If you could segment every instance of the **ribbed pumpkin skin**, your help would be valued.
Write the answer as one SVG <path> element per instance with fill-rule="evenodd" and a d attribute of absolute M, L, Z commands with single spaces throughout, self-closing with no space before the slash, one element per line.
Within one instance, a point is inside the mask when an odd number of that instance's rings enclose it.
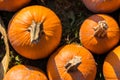
<path fill-rule="evenodd" d="M 11 11 L 9 12 L 14 11 L 15 11 L 19 9 L 28 4 L 31 0 L 18 0 L 20 1 L 16 0 L 0 0 L 0 10 L 7 11 Z"/>
<path fill-rule="evenodd" d="M 114 11 L 118 9 L 119 7 L 120 9 L 120 0 L 82 0 L 85 6 L 91 11 L 97 13 L 109 13 Z"/>
<path fill-rule="evenodd" d="M 21 55 L 27 58 L 33 59 L 37 59 L 44 58 L 51 54 L 51 53 L 58 45 L 61 39 L 62 30 L 62 26 L 60 21 L 59 19 L 54 12 L 47 8 L 42 6 L 34 5 L 35 6 L 30 6 L 25 8 L 20 11 L 14 16 L 10 22 L 8 28 L 9 26 L 8 31 L 8 37 L 10 41 L 11 44 L 16 51 Z M 40 41 L 36 44 L 32 44 L 30 41 L 30 31 L 29 33 L 28 29 L 32 22 L 34 20 L 36 23 L 41 21 L 42 18 L 44 18 L 43 26 L 43 30 L 44 34 L 40 36 Z"/>
<path fill-rule="evenodd" d="M 88 49 L 92 52 L 96 54 L 103 54 L 105 53 L 114 47 L 119 42 L 119 38 L 120 34 L 119 27 L 116 21 L 111 17 L 107 15 L 103 14 L 96 14 L 94 15 L 93 15 L 86 19 L 82 24 L 80 28 L 79 37 L 80 35 L 80 40 L 83 46 Z M 94 35 L 95 32 L 93 28 L 97 26 L 99 21 L 102 21 L 105 20 L 108 26 L 108 29 L 106 31 L 106 36 L 102 38 L 96 37 Z"/>
<path fill-rule="evenodd" d="M 116 48 L 109 53 L 108 54 L 104 62 L 103 67 L 103 74 L 105 78 L 105 80 L 120 80 L 120 46 L 117 46 Z"/>
<path fill-rule="evenodd" d="M 32 66 L 21 65 L 18 65 L 14 66 L 8 71 L 3 79 L 4 80 L 48 80 L 46 76 L 43 72 L 42 70 L 41 72 L 41 70 L 37 68 Z"/>
<path fill-rule="evenodd" d="M 47 66 L 47 71 L 49 79 L 50 80 L 94 80 L 96 75 L 96 64 L 93 57 L 90 52 L 83 47 L 77 44 L 68 44 L 70 45 L 66 45 L 57 50 L 53 55 L 49 58 Z M 74 72 L 69 73 L 66 71 L 65 64 L 75 56 L 78 56 L 82 58 L 82 60 L 80 64 L 79 64 L 77 68 L 79 70 Z"/>

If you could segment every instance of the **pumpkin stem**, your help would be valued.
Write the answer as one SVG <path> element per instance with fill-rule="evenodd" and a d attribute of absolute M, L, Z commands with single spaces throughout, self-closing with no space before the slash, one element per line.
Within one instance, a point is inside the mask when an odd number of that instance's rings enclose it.
<path fill-rule="evenodd" d="M 43 21 L 42 21 L 38 23 L 36 23 L 33 19 L 32 23 L 28 29 L 28 30 L 30 33 L 30 37 L 31 43 L 36 44 L 39 42 L 40 38 L 43 33 L 43 24 L 42 26 Z"/>
<path fill-rule="evenodd" d="M 73 72 L 77 70 L 77 68 L 81 62 L 81 57 L 79 56 L 74 56 L 73 59 L 72 59 L 66 63 L 68 64 L 65 65 L 65 67 L 68 73 L 69 72 Z"/>
<path fill-rule="evenodd" d="M 106 30 L 108 29 L 108 25 L 107 25 L 106 21 L 102 20 L 104 21 L 99 21 L 97 26 L 93 28 L 95 32 L 94 35 L 96 37 L 100 37 L 98 38 L 105 37 L 106 33 L 107 35 Z"/>

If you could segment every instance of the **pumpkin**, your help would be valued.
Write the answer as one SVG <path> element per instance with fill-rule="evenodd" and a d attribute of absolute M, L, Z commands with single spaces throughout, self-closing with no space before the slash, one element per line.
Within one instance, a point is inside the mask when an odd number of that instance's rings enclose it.
<path fill-rule="evenodd" d="M 23 7 L 28 4 L 31 0 L 19 0 L 21 1 L 13 0 L 0 0 L 0 10 L 7 11 L 11 11 L 9 12 L 14 11 L 15 11 Z"/>
<path fill-rule="evenodd" d="M 48 80 L 45 74 L 42 70 L 38 68 L 33 66 L 24 65 L 20 64 L 22 65 L 17 65 L 12 67 L 12 69 L 11 67 L 9 71 L 8 69 L 8 71 L 4 77 L 3 80 Z"/>
<path fill-rule="evenodd" d="M 94 59 L 92 55 L 88 50 L 81 46 L 77 44 L 75 44 L 71 43 L 73 44 L 68 44 L 63 46 L 57 50 L 54 54 L 51 55 L 48 61 L 47 66 L 47 72 L 49 80 L 95 80 L 96 72 L 96 64 Z"/>
<path fill-rule="evenodd" d="M 103 68 L 103 73 L 105 80 L 120 80 L 120 46 L 117 46 L 116 48 L 109 52 L 104 61 Z"/>
<path fill-rule="evenodd" d="M 88 9 L 93 12 L 98 13 L 109 13 L 114 11 L 118 9 L 119 7 L 120 9 L 120 0 L 82 0 L 83 3 L 87 8 Z"/>
<path fill-rule="evenodd" d="M 115 19 L 108 15 L 102 14 L 95 14 L 89 17 L 84 21 L 80 27 L 79 36 L 80 36 L 80 40 L 83 46 L 88 49 L 93 53 L 98 54 L 103 54 L 107 52 L 111 49 L 116 46 L 119 41 L 120 32 L 118 24 Z"/>
<path fill-rule="evenodd" d="M 8 26 L 8 37 L 11 44 L 14 49 L 21 55 L 27 58 L 32 59 L 39 59 L 44 58 L 50 55 L 53 50 L 59 45 L 61 38 L 62 30 L 62 26 L 60 20 L 57 16 L 53 11 L 46 7 L 37 5 L 32 5 L 34 6 L 29 6 L 24 8 L 17 13 L 16 14 L 11 20 Z"/>

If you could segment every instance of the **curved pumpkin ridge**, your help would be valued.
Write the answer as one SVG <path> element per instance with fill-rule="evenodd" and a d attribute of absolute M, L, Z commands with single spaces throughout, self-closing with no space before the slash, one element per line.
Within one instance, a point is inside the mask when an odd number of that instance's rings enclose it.
<path fill-rule="evenodd" d="M 83 47 L 77 44 L 68 44 L 70 45 L 66 45 L 60 48 L 51 56 L 50 57 L 48 61 L 47 67 L 47 71 L 49 79 L 50 80 L 93 80 L 95 79 L 96 71 L 96 65 L 93 57 L 90 52 Z M 78 60 L 77 62 L 79 63 L 75 64 L 77 66 L 70 66 L 69 68 L 69 63 L 73 62 L 73 65 L 76 61 L 77 60 Z M 75 59 L 76 57 L 76 60 Z M 55 74 L 57 75 L 54 75 Z"/>
<path fill-rule="evenodd" d="M 8 37 L 13 47 L 18 53 L 27 58 L 34 59 L 38 59 L 47 57 L 58 45 L 61 39 L 62 30 L 62 26 L 60 21 L 59 19 L 54 12 L 47 8 L 42 6 L 34 5 L 35 6 L 30 6 L 23 9 L 16 14 L 12 19 L 9 24 L 8 33 Z M 43 30 L 42 30 L 44 34 L 40 35 L 39 34 L 40 40 L 36 43 L 38 44 L 35 44 L 31 43 L 31 38 L 30 34 L 31 35 L 29 30 L 28 30 L 30 26 L 31 25 L 33 20 L 34 20 L 36 24 L 37 23 L 41 22 L 43 17 L 44 17 L 44 20 L 42 24 L 43 26 Z"/>
<path fill-rule="evenodd" d="M 35 67 L 26 65 L 17 65 L 15 66 L 14 66 L 10 69 L 8 71 L 5 76 L 3 80 L 48 80 L 44 72 L 41 70 Z"/>
<path fill-rule="evenodd" d="M 118 80 L 120 79 L 120 67 L 119 69 L 120 65 L 120 49 L 119 51 L 120 47 L 120 46 L 117 46 L 117 47 L 113 49 L 113 50 L 109 52 L 104 61 L 103 68 L 103 73 L 105 80 L 111 80 L 109 79 Z"/>
<path fill-rule="evenodd" d="M 21 1 L 13 0 L 0 0 L 0 10 L 8 11 L 12 12 L 17 10 L 23 7 L 28 4 L 31 0 L 19 0 Z"/>
<path fill-rule="evenodd" d="M 107 15 L 103 14 L 96 14 L 89 17 L 89 18 L 85 20 L 81 26 L 79 36 L 80 36 L 80 40 L 84 47 L 85 47 L 91 51 L 92 52 L 98 54 L 102 54 L 108 51 L 116 45 L 119 41 L 119 34 L 120 36 L 119 31 L 120 33 L 119 27 L 116 21 L 111 17 Z M 100 33 L 103 31 L 103 32 L 105 31 L 104 35 L 105 33 L 104 37 L 98 37 L 94 36 L 95 32 L 94 27 L 98 26 L 98 22 L 100 21 L 105 21 L 106 25 L 107 23 L 108 28 L 105 30 L 103 29 Z"/>
<path fill-rule="evenodd" d="M 86 7 L 91 11 L 97 13 L 110 13 L 120 8 L 120 0 L 82 0 Z"/>

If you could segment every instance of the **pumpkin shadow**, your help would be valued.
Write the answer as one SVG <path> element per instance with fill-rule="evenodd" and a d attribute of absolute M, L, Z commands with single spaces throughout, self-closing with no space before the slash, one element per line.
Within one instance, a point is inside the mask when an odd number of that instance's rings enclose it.
<path fill-rule="evenodd" d="M 96 15 L 88 18 L 88 19 L 93 21 L 97 23 L 98 25 L 99 21 L 103 21 L 106 20 L 102 17 L 96 14 Z M 101 42 L 101 39 L 105 38 L 109 38 L 108 37 L 106 33 L 104 37 L 100 37 L 99 39 L 99 37 L 95 37 L 95 39 L 99 42 Z M 97 26 L 92 26 L 95 27 Z M 94 29 L 94 28 L 93 27 L 93 29 Z"/>
<path fill-rule="evenodd" d="M 96 22 L 97 25 L 99 21 L 103 21 L 106 20 L 102 17 L 96 14 L 94 15 L 96 16 L 92 16 L 88 17 L 88 20 L 90 20 L 94 22 Z M 101 38 L 98 37 L 91 37 L 91 40 L 94 38 L 99 42 L 97 43 L 102 42 L 100 41 L 104 38 L 99 37 Z M 106 33 L 104 37 L 107 38 L 108 38 L 107 35 Z M 97 27 L 95 26 L 90 27 L 94 30 L 94 27 Z M 95 35 L 91 34 L 89 35 L 93 35 L 93 36 Z"/>
<path fill-rule="evenodd" d="M 58 71 L 58 70 L 55 60 L 54 61 L 55 65 L 54 66 L 54 70 L 56 70 L 56 74 L 55 75 L 57 75 L 57 80 L 69 80 L 70 79 L 71 80 L 85 80 L 85 78 L 82 73 L 82 72 L 77 69 L 76 71 L 72 72 L 67 72 L 66 70 L 65 74 L 69 74 L 66 76 L 62 77 Z M 71 75 L 69 77 L 71 77 L 71 79 L 67 77 L 69 76 L 68 75 Z M 54 75 L 52 75 L 50 76 L 54 77 Z M 54 78 L 53 80 L 55 80 Z M 63 74 L 64 74 L 65 73 L 63 73 Z M 67 79 L 67 78 L 68 78 L 68 79 Z"/>
<path fill-rule="evenodd" d="M 102 17 L 96 14 L 95 16 L 92 16 L 88 18 L 88 19 L 93 21 L 97 23 L 98 25 L 99 21 L 103 21 L 106 20 Z M 101 41 L 102 38 L 100 37 L 99 39 L 99 37 L 95 37 L 97 41 Z M 103 38 L 108 38 L 106 33 L 105 36 Z M 92 26 L 95 27 L 97 26 Z M 94 29 L 94 28 L 93 27 L 93 29 Z"/>
<path fill-rule="evenodd" d="M 96 15 L 88 18 L 88 19 L 93 21 L 97 23 L 100 21 L 106 20 L 104 18 L 96 14 Z"/>
<path fill-rule="evenodd" d="M 55 57 L 57 54 L 61 50 L 61 48 L 58 49 L 56 53 L 54 50 L 53 55 L 50 56 L 50 58 L 48 59 L 47 68 L 48 68 L 48 64 L 51 64 L 52 68 L 49 69 L 49 70 L 47 69 L 47 75 L 48 75 L 48 78 L 49 80 L 54 80 L 57 79 L 57 80 L 63 80 L 60 75 L 57 68 L 57 66 L 55 61 Z M 52 60 L 50 62 L 52 61 L 52 63 L 49 63 L 49 60 Z M 53 71 L 51 69 L 53 69 Z M 55 74 L 55 75 L 52 75 Z M 51 70 L 49 71 L 49 70 Z M 51 76 L 49 77 L 49 76 Z M 55 53 L 54 53 L 55 52 Z M 54 72 L 54 73 L 53 72 Z M 49 74 L 49 75 L 48 74 Z M 51 77 L 51 78 L 50 78 Z"/>
<path fill-rule="evenodd" d="M 118 56 L 112 51 L 111 53 L 110 51 L 110 55 L 111 57 L 105 61 L 110 64 L 112 67 L 114 71 L 116 78 L 114 79 L 118 78 L 116 79 L 120 80 L 120 60 Z M 118 54 L 120 54 L 119 52 Z M 108 55 L 109 55 L 109 54 L 108 53 Z M 112 57 L 114 58 L 111 58 Z M 108 67 L 108 69 L 109 69 L 109 68 Z M 112 74 L 112 73 L 111 72 L 111 74 Z"/>
<path fill-rule="evenodd" d="M 108 34 L 114 34 L 114 30 L 108 30 L 104 36 L 105 37 L 99 37 L 92 35 L 95 36 L 90 39 L 92 40 L 93 38 L 97 41 L 96 45 L 98 45 L 102 47 L 102 48 L 101 48 L 97 46 L 96 47 L 97 49 L 98 47 L 101 52 L 102 50 L 103 47 L 105 51 L 106 50 L 105 52 L 103 51 L 105 53 L 109 52 L 109 50 L 115 48 L 117 46 L 117 42 L 115 46 L 116 38 L 112 38 L 114 43 L 109 44 L 109 43 L 106 42 L 111 38 L 107 36 L 110 35 Z M 97 23 L 100 21 L 104 21 L 106 19 L 101 16 L 97 14 L 96 15 L 88 18 L 88 19 Z M 108 16 L 112 18 L 112 16 L 104 14 L 102 14 Z M 103 45 L 104 46 L 101 45 L 102 43 Z M 95 53 L 94 51 L 93 53 Z M 114 19 L 114 18 L 113 17 L 113 19 Z M 112 32 L 113 33 L 111 33 L 111 32 Z"/>
<path fill-rule="evenodd" d="M 83 75 L 81 71 L 77 70 L 75 72 L 71 72 L 69 73 L 72 78 L 72 80 L 86 80 L 86 79 Z"/>
<path fill-rule="evenodd" d="M 62 73 L 64 77 L 61 76 L 61 74 L 59 73 L 59 70 L 56 64 L 58 63 L 55 61 L 55 58 L 58 52 L 62 49 L 62 47 L 61 48 L 59 48 L 59 50 L 57 50 L 57 52 L 55 54 L 52 55 L 51 59 L 52 59 L 53 64 L 50 65 L 54 65 L 52 67 L 54 69 L 54 72 L 55 72 L 54 74 L 56 75 L 53 75 L 53 73 L 52 73 L 53 71 L 48 73 L 52 74 L 50 75 L 52 77 L 52 80 L 56 80 L 57 79 L 57 80 L 86 80 L 86 78 L 83 76 L 82 72 L 79 70 L 78 69 L 75 71 L 74 72 L 67 72 L 67 70 L 65 72 Z M 66 74 L 64 75 L 64 74 Z M 79 64 L 80 65 L 80 64 Z M 56 77 L 55 76 L 56 76 Z M 55 78 L 55 79 L 54 79 Z"/>

